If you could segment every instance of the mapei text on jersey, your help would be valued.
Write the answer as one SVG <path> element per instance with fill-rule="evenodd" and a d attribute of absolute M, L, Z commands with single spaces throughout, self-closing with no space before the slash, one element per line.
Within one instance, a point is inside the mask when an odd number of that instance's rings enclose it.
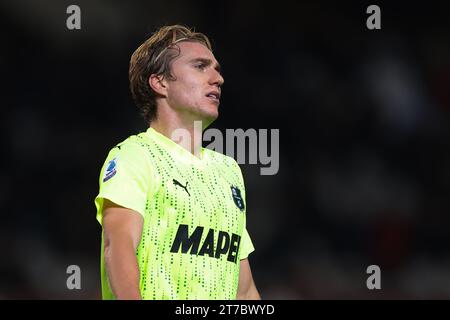
<path fill-rule="evenodd" d="M 206 255 L 219 259 L 222 254 L 227 254 L 227 260 L 236 263 L 238 259 L 238 253 L 241 237 L 233 233 L 231 235 L 223 231 L 218 231 L 217 242 L 214 229 L 209 229 L 208 233 L 202 244 L 201 243 L 204 227 L 198 225 L 189 237 L 188 225 L 181 223 L 178 229 L 170 251 L 173 253 L 178 253 L 181 247 L 181 253 L 188 253 L 190 249 L 190 254 L 199 256 Z"/>

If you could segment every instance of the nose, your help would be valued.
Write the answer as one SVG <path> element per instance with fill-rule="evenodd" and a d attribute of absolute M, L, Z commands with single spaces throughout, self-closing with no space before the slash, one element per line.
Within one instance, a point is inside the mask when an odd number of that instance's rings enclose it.
<path fill-rule="evenodd" d="M 213 70 L 213 73 L 211 77 L 210 83 L 219 87 L 221 87 L 223 85 L 224 81 L 224 79 L 220 72 L 216 71 L 218 70 Z"/>

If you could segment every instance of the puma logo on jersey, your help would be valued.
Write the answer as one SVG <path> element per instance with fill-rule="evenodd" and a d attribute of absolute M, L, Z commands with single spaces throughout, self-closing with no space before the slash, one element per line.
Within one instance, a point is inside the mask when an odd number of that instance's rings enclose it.
<path fill-rule="evenodd" d="M 173 183 L 177 186 L 179 186 L 183 188 L 188 194 L 190 197 L 190 194 L 188 190 L 187 191 L 187 186 L 188 182 L 186 182 L 186 186 L 182 185 L 180 182 L 175 179 L 173 179 Z"/>
<path fill-rule="evenodd" d="M 215 235 L 217 231 L 210 228 L 203 242 L 201 243 L 204 227 L 200 226 L 197 226 L 190 236 L 188 230 L 188 225 L 184 224 L 180 224 L 173 242 L 170 252 L 175 253 L 179 252 L 181 247 L 181 252 L 201 256 L 206 255 L 219 259 L 222 254 L 227 255 L 227 260 L 236 264 L 238 260 L 238 254 L 241 238 L 242 237 L 234 233 L 230 235 L 229 233 L 222 231 L 218 231 L 217 239 Z"/>

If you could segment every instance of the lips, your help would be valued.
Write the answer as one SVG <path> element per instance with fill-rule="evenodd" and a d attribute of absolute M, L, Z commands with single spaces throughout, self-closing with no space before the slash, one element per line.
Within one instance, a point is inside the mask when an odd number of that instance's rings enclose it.
<path fill-rule="evenodd" d="M 221 95 L 219 91 L 214 91 L 216 90 L 212 91 L 206 94 L 206 98 L 207 97 L 215 101 L 219 102 L 220 100 L 220 95 Z"/>

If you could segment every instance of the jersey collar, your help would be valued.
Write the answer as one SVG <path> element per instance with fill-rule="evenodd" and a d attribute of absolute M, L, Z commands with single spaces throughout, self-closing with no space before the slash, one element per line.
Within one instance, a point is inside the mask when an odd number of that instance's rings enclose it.
<path fill-rule="evenodd" d="M 153 140 L 165 148 L 165 149 L 170 151 L 172 155 L 175 155 L 176 159 L 184 162 L 188 162 L 192 164 L 200 167 L 205 166 L 208 160 L 208 154 L 202 146 L 201 150 L 200 157 L 195 156 L 189 151 L 184 148 L 172 140 L 168 137 L 160 133 L 153 128 L 149 127 L 146 132 Z"/>

